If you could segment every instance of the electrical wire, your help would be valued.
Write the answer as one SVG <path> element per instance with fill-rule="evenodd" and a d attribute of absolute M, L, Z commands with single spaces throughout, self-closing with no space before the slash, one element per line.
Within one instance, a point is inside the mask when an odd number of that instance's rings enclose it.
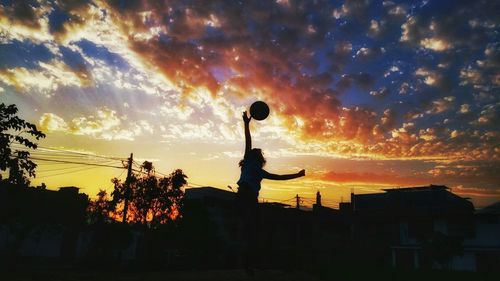
<path fill-rule="evenodd" d="M 122 169 L 122 171 L 118 177 L 121 177 L 126 170 L 125 168 L 124 162 L 128 158 L 112 157 L 99 155 L 72 151 L 61 149 L 51 148 L 40 146 L 39 145 L 37 150 L 25 147 L 19 144 L 15 144 L 11 147 L 15 149 L 21 149 L 25 150 L 29 149 L 29 159 L 34 161 L 39 168 L 37 170 L 37 179 L 42 179 L 75 173 L 83 172 L 94 169 L 101 168 L 113 168 Z M 17 157 L 14 151 L 11 157 Z M 119 160 L 120 166 L 114 164 Z"/>
<path fill-rule="evenodd" d="M 30 157 L 30 159 L 35 160 L 42 161 L 55 162 L 60 163 L 77 164 L 93 166 L 97 166 L 114 168 L 123 169 L 124 167 L 108 165 L 95 163 L 89 163 L 72 161 L 60 160 L 55 159 L 51 159 L 35 157 Z"/>
<path fill-rule="evenodd" d="M 37 169 L 37 173 L 58 172 L 56 171 L 69 170 L 79 168 L 88 164 L 65 164 L 67 165 L 71 165 L 71 167 L 65 167 L 59 168 L 61 167 L 50 169 Z M 105 164 L 112 164 L 110 163 L 102 163 Z"/>
<path fill-rule="evenodd" d="M 127 158 L 112 157 L 93 154 L 84 153 L 61 149 L 38 146 L 38 150 L 29 152 L 33 156 L 29 158 L 34 160 L 45 161 L 60 163 L 69 163 L 85 165 L 99 166 L 103 166 L 106 164 L 103 164 L 104 160 L 100 163 L 95 163 L 96 159 L 92 159 L 95 158 L 108 159 L 114 160 L 121 161 L 122 164 Z M 134 160 L 133 163 L 137 168 L 141 168 L 143 165 Z M 156 171 L 154 173 L 166 177 L 170 175 Z M 142 173 L 147 173 L 139 170 L 134 169 L 134 171 Z M 18 147 L 25 149 L 21 144 L 17 144 Z M 89 159 L 95 162 L 93 163 L 88 163 Z M 124 168 L 122 167 L 113 167 L 116 168 Z M 81 161 L 77 163 L 75 160 Z"/>
<path fill-rule="evenodd" d="M 67 156 L 68 157 L 73 156 L 71 157 L 85 156 L 95 158 L 99 158 L 113 160 L 118 160 L 120 161 L 125 160 L 128 158 L 115 157 L 100 155 L 96 154 L 86 153 L 69 150 L 55 148 L 51 148 L 42 146 L 37 146 L 37 149 L 34 149 L 28 148 L 20 144 L 14 144 L 12 145 L 15 149 L 16 148 L 28 149 L 33 150 L 29 153 L 36 153 L 53 152 L 54 154 Z"/>
<path fill-rule="evenodd" d="M 114 157 L 101 155 L 96 154 L 86 153 L 75 151 L 61 149 L 44 147 L 42 146 L 38 146 L 41 148 L 47 150 L 53 150 L 68 153 L 78 155 L 93 157 L 101 158 L 105 159 L 118 160 L 126 160 L 127 158 L 118 157 Z"/>
<path fill-rule="evenodd" d="M 121 161 L 119 160 L 109 159 L 99 158 L 95 158 L 90 156 L 70 155 L 66 155 L 57 153 L 53 153 L 49 152 L 50 153 L 44 152 L 31 152 L 29 156 L 38 157 L 53 158 L 71 160 L 77 160 L 84 161 L 82 160 L 89 161 L 99 162 L 114 161 Z"/>
<path fill-rule="evenodd" d="M 120 176 L 116 177 L 118 179 L 124 174 L 126 170 L 125 169 L 118 175 Z"/>
<path fill-rule="evenodd" d="M 78 164 L 70 164 L 73 166 L 67 167 L 60 168 L 52 169 L 38 169 L 37 167 L 36 172 L 37 174 L 44 173 L 56 172 L 66 170 L 68 170 L 80 168 L 84 165 Z M 66 165 L 68 165 L 67 163 Z"/>
<path fill-rule="evenodd" d="M 38 167 L 38 165 L 44 166 L 45 165 L 52 164 L 50 165 L 59 164 L 71 164 L 88 165 L 105 166 L 103 165 L 110 166 L 112 165 L 105 165 L 107 164 L 111 164 L 113 160 L 101 161 L 95 162 L 97 161 L 85 161 L 85 159 L 76 159 L 80 161 L 75 161 L 72 159 L 59 158 L 59 157 L 55 159 L 51 157 L 43 156 L 31 156 L 32 155 L 28 156 L 29 161 L 30 160 L 36 160 L 33 162 L 42 161 L 42 163 L 36 163 Z M 13 154 L 9 155 L 14 158 L 18 158 L 18 155 Z M 122 168 L 124 167 L 120 167 L 118 168 Z M 112 166 L 115 167 L 117 166 Z"/>
<path fill-rule="evenodd" d="M 202 185 L 192 182 L 188 182 L 189 185 L 194 185 L 194 187 L 204 187 L 207 185 Z"/>
<path fill-rule="evenodd" d="M 104 168 L 102 167 L 87 167 L 74 171 L 67 172 L 61 173 L 52 174 L 48 175 L 44 175 L 40 177 L 38 177 L 38 179 L 42 179 L 52 177 L 61 175 L 65 175 L 74 173 L 86 171 L 99 168 Z"/>

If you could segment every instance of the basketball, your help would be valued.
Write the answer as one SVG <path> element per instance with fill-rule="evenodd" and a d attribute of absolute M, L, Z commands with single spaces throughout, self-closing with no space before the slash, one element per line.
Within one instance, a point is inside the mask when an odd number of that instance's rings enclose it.
<path fill-rule="evenodd" d="M 250 108 L 250 114 L 252 117 L 253 118 L 260 121 L 266 119 L 268 116 L 270 112 L 270 110 L 268 106 L 265 102 L 261 101 L 257 101 L 253 103 Z"/>

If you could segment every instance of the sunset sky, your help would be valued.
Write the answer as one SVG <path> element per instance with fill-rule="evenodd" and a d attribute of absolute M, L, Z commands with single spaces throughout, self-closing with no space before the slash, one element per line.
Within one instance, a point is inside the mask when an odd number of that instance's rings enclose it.
<path fill-rule="evenodd" d="M 264 181 L 261 196 L 270 199 L 285 200 L 297 195 L 311 199 L 319 189 L 328 206 L 336 206 L 341 200 L 348 201 L 350 193 L 379 192 L 382 188 L 443 184 L 462 196 L 471 198 L 478 208 L 500 199 L 500 1 L 377 1 L 373 0 L 319 1 L 186 1 L 1 1 L 0 5 L 0 102 L 18 105 L 22 117 L 40 127 L 48 136 L 39 143 L 44 147 L 124 158 L 133 152 L 137 163 L 150 159 L 162 174 L 180 167 L 189 177 L 190 186 L 207 185 L 227 189 L 227 185 L 235 186 L 239 176 L 238 161 L 242 158 L 244 147 L 242 114 L 255 100 L 263 100 L 270 106 L 271 114 L 265 121 L 251 121 L 254 147 L 262 147 L 268 162 L 265 168 L 270 172 L 285 173 L 306 169 L 307 176 L 299 180 L 280 182 Z M 75 166 L 63 174 L 45 162 L 40 164 L 34 184 L 44 182 L 51 188 L 74 184 L 93 197 L 100 188 L 112 190 L 111 177 L 125 177 L 124 170 L 104 167 L 83 170 Z"/>

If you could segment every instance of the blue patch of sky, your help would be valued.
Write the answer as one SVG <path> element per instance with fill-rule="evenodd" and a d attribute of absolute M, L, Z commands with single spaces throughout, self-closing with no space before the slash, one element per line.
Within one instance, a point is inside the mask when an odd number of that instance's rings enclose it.
<path fill-rule="evenodd" d="M 63 29 L 63 24 L 70 19 L 70 15 L 61 9 L 56 5 L 53 6 L 53 11 L 49 14 L 48 19 L 49 17 L 49 31 L 52 32 Z"/>
<path fill-rule="evenodd" d="M 192 45 L 196 46 L 200 45 L 199 40 L 197 39 L 190 38 L 186 40 L 187 42 L 188 43 Z"/>
<path fill-rule="evenodd" d="M 416 14 L 417 12 L 420 17 L 431 17 L 434 15 L 445 15 L 449 14 L 450 10 L 450 8 L 460 6 L 459 2 L 469 2 L 466 0 L 441 0 L 439 1 L 429 1 L 427 5 L 416 8 L 415 9 Z"/>
<path fill-rule="evenodd" d="M 234 76 L 236 73 L 233 72 L 230 68 L 223 66 L 213 66 L 215 67 L 211 67 L 211 73 L 219 83 L 222 83 L 228 79 Z"/>
<path fill-rule="evenodd" d="M 372 104 L 375 98 L 369 94 L 370 90 L 377 90 L 383 86 L 390 87 L 384 79 L 383 75 L 391 63 L 384 59 L 383 55 L 379 55 L 378 57 L 371 59 L 366 59 L 355 57 L 350 59 L 350 62 L 344 67 L 344 73 L 349 74 L 356 75 L 363 73 L 370 75 L 373 80 L 373 84 L 368 87 L 359 87 L 354 81 L 351 85 L 340 97 L 341 100 L 345 106 L 362 106 L 375 105 L 378 103 Z M 353 49 L 353 57 L 359 48 Z"/>
<path fill-rule="evenodd" d="M 249 33 L 251 34 L 255 33 L 258 29 L 258 25 L 257 22 L 250 17 L 246 17 L 246 26 Z"/>
<path fill-rule="evenodd" d="M 66 65 L 70 67 L 71 69 L 76 70 L 81 70 L 81 69 L 86 67 L 85 59 L 83 58 L 81 54 L 63 46 L 60 46 L 60 50 L 62 55 L 62 58 Z"/>
<path fill-rule="evenodd" d="M 105 64 L 112 65 L 120 69 L 127 69 L 131 67 L 128 62 L 119 55 L 111 52 L 105 47 L 97 45 L 90 41 L 84 39 L 76 43 L 77 47 L 78 46 L 83 50 L 84 54 L 90 57 L 98 59 L 107 63 Z"/>
<path fill-rule="evenodd" d="M 224 31 L 222 28 L 218 27 L 210 26 L 206 26 L 205 31 L 205 37 L 209 37 L 207 38 L 214 37 L 220 37 L 224 36 Z"/>
<path fill-rule="evenodd" d="M 437 113 L 426 114 L 421 118 L 417 119 L 418 125 L 419 128 L 424 130 L 427 128 L 447 128 L 452 130 L 455 129 L 464 129 L 464 123 L 467 124 L 467 122 L 455 122 L 458 116 L 455 109 L 451 109 L 445 112 Z M 449 120 L 447 124 L 443 124 L 445 119 Z"/>
<path fill-rule="evenodd" d="M 18 0 L 1 0 L 0 3 L 1 5 L 6 6 L 10 6 L 15 3 L 20 1 Z M 36 8 L 40 6 L 40 4 L 35 0 L 27 0 L 28 4 Z"/>
<path fill-rule="evenodd" d="M 139 4 L 138 1 L 134 0 L 120 0 L 116 1 L 120 10 L 129 10 L 134 8 Z"/>
<path fill-rule="evenodd" d="M 327 59 L 327 55 L 331 48 L 327 47 L 325 48 L 320 48 L 316 49 L 314 57 L 315 63 L 316 61 L 317 67 L 316 72 L 319 73 L 323 73 L 329 71 L 331 64 L 329 60 Z"/>
<path fill-rule="evenodd" d="M 159 42 L 163 44 L 167 45 L 171 43 L 173 39 L 172 37 L 164 33 L 161 33 L 159 36 Z"/>
<path fill-rule="evenodd" d="M 42 45 L 34 44 L 29 41 L 25 41 L 21 42 L 16 40 L 7 44 L 0 44 L 0 65 L 3 68 L 12 68 L 17 67 L 34 68 L 38 68 L 38 62 L 46 62 L 55 57 L 46 46 Z"/>

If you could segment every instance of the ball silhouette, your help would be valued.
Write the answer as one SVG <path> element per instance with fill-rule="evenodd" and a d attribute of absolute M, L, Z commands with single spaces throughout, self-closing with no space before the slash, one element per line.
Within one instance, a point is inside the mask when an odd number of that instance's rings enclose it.
<path fill-rule="evenodd" d="M 260 121 L 266 119 L 268 116 L 270 112 L 270 110 L 268 106 L 265 102 L 261 101 L 257 101 L 253 103 L 250 108 L 250 114 L 252 117 L 253 118 Z"/>

